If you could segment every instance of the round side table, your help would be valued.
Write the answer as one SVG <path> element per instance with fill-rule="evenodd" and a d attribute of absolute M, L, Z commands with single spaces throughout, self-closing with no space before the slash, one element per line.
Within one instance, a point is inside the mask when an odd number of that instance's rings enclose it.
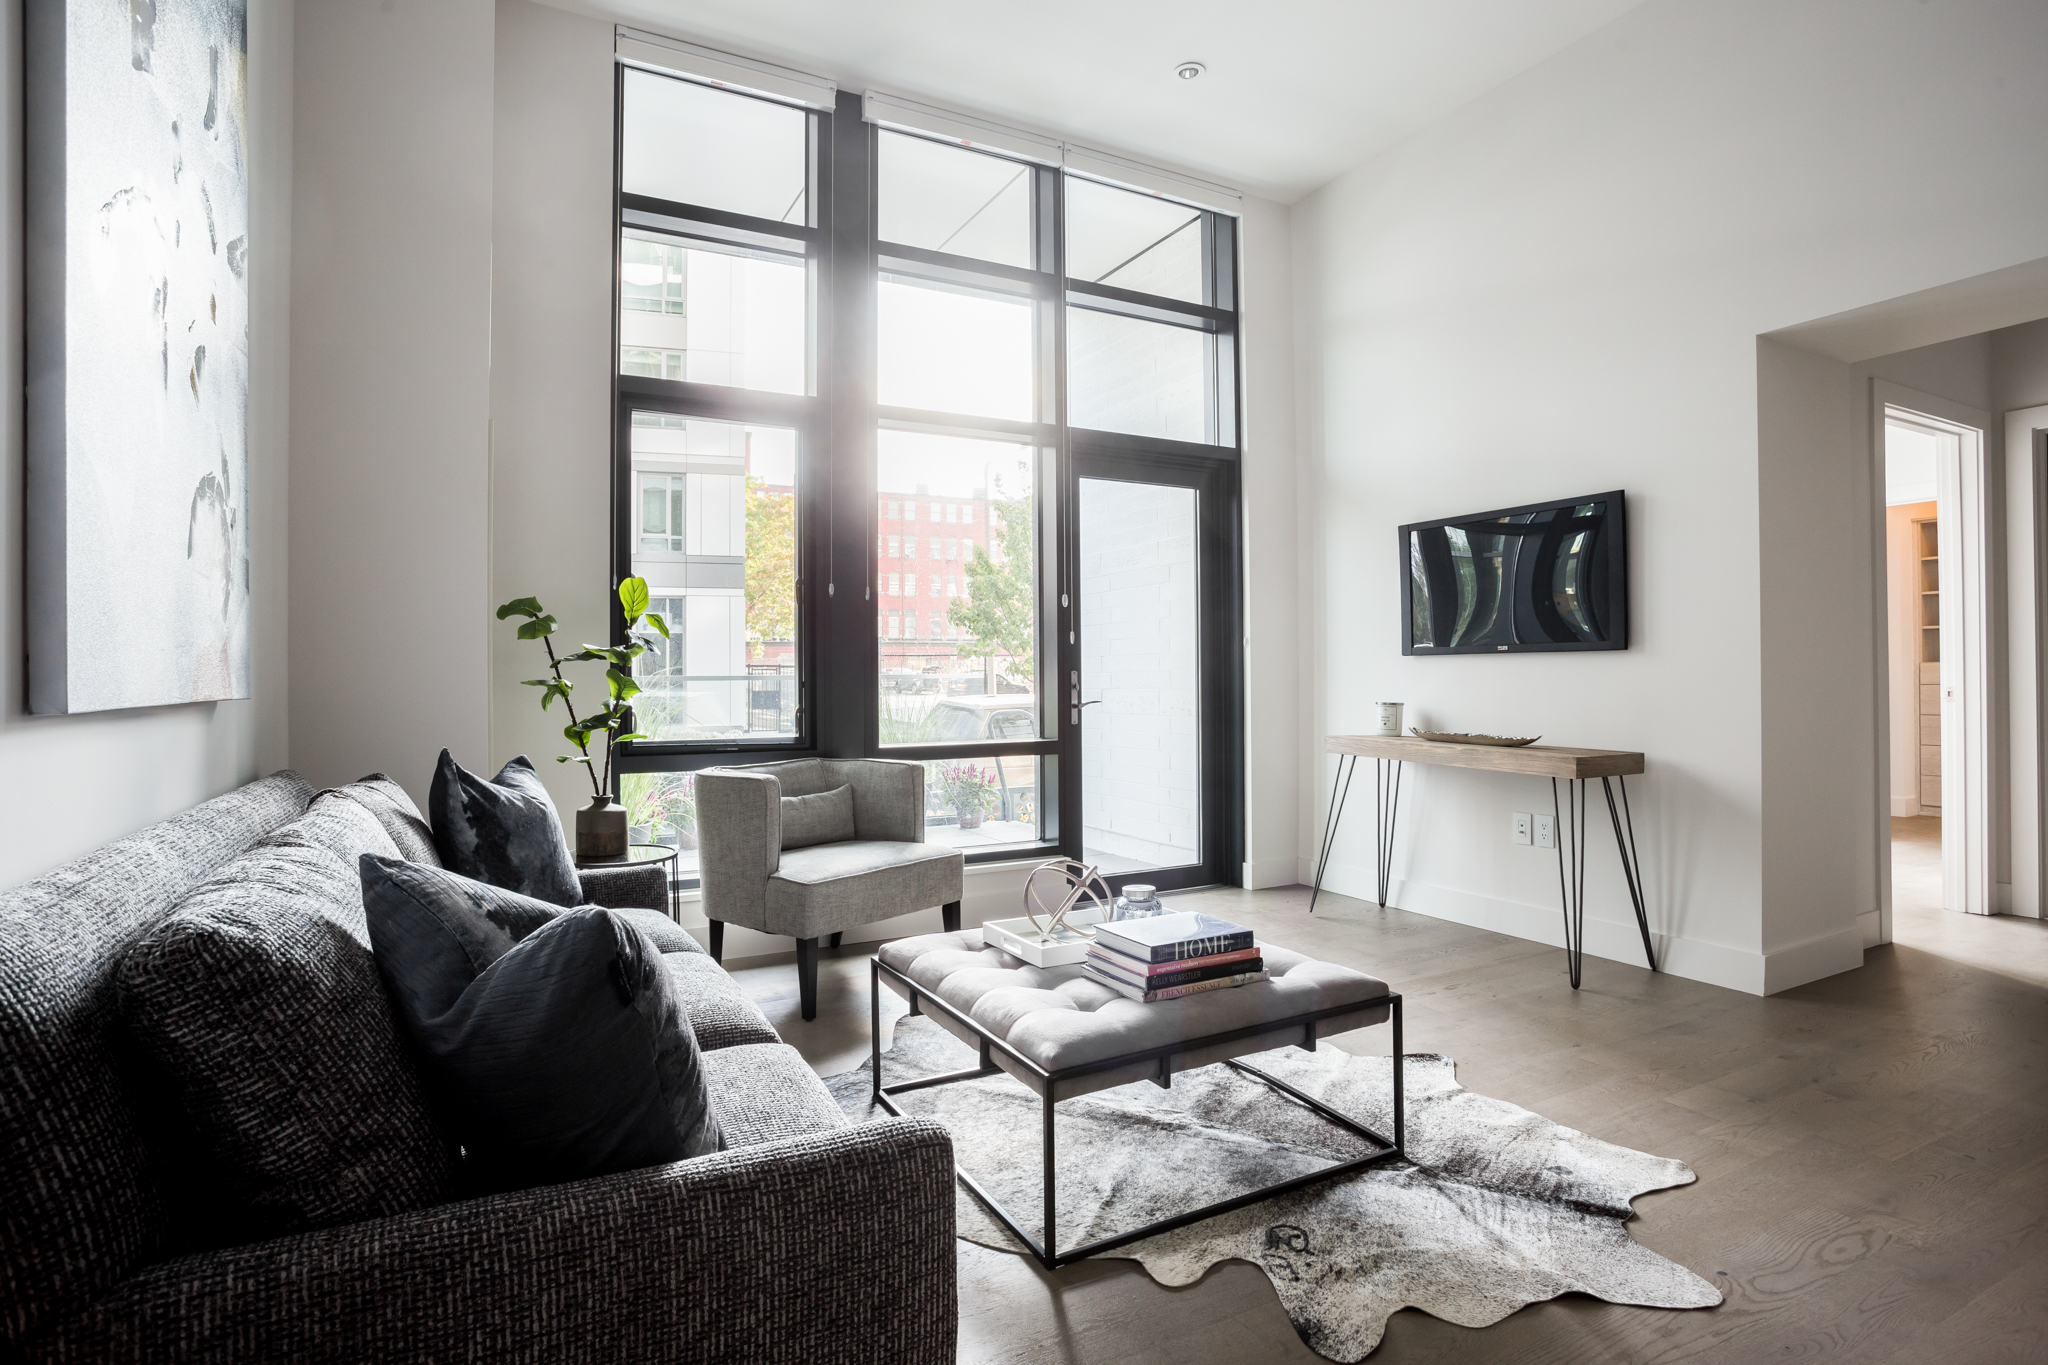
<path fill-rule="evenodd" d="M 678 849 L 671 845 L 644 843 L 629 844 L 625 857 L 606 859 L 574 859 L 574 865 L 578 871 L 607 869 L 642 863 L 666 863 L 669 902 L 667 912 L 671 919 L 677 919 L 676 904 L 676 864 Z"/>

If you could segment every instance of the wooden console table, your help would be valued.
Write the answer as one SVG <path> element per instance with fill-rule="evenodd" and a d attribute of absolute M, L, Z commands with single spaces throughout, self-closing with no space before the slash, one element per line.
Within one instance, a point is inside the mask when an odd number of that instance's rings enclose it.
<path fill-rule="evenodd" d="M 1587 827 L 1585 781 L 1596 777 L 1601 781 L 1623 871 L 1651 971 L 1657 970 L 1647 920 L 1644 893 L 1624 778 L 1645 772 L 1642 753 L 1534 745 L 1513 747 L 1450 743 L 1388 736 L 1327 736 L 1326 751 L 1339 756 L 1309 911 L 1313 912 L 1359 757 L 1375 760 L 1376 867 L 1378 904 L 1386 906 L 1401 776 L 1405 762 L 1474 769 L 1551 778 L 1568 972 L 1572 988 L 1579 989 L 1582 981 L 1585 847 Z M 1558 779 L 1569 783 L 1560 803 Z M 1615 783 L 1620 785 L 1620 803 L 1616 802 Z"/>

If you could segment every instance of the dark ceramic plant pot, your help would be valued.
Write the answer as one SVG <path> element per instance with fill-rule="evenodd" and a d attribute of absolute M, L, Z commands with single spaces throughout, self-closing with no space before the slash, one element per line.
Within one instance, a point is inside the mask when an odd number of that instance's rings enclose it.
<path fill-rule="evenodd" d="M 589 805 L 578 810 L 576 818 L 576 852 L 578 860 L 622 859 L 627 855 L 628 815 L 626 808 L 607 797 L 594 797 Z"/>

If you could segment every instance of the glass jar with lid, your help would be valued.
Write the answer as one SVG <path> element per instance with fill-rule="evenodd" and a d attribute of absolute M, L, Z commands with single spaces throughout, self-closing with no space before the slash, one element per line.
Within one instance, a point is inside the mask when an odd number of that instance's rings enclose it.
<path fill-rule="evenodd" d="M 1153 917 L 1166 913 L 1157 896 L 1155 886 L 1132 883 L 1126 885 L 1113 903 L 1111 920 L 1122 920 Z"/>

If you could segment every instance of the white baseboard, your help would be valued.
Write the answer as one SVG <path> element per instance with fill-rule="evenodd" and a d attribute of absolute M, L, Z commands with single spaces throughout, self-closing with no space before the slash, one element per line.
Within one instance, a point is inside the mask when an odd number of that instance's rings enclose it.
<path fill-rule="evenodd" d="M 1891 797 L 1891 815 L 1896 818 L 1914 817 L 1923 814 L 1918 795 L 1907 797 Z"/>
<path fill-rule="evenodd" d="M 1765 970 L 1762 994 L 1771 995 L 1862 966 L 1865 933 L 1859 924 L 1788 947 L 1772 951 L 1764 955 Z"/>
<path fill-rule="evenodd" d="M 1302 884 L 1295 861 L 1287 859 L 1269 859 L 1257 862 L 1246 862 L 1241 865 L 1242 884 L 1247 889 L 1253 890 Z"/>
<path fill-rule="evenodd" d="M 1866 949 L 1883 944 L 1885 941 L 1882 936 L 1882 918 L 1879 910 L 1871 910 L 1858 915 L 1858 926 L 1862 940 L 1862 946 Z"/>
<path fill-rule="evenodd" d="M 1860 926 L 1767 954 L 1696 939 L 1651 931 L 1660 971 L 1754 995 L 1768 995 L 1861 965 L 1862 933 Z M 1389 900 L 1397 908 L 1563 949 L 1562 909 L 1555 903 L 1534 905 L 1397 877 L 1390 885 Z M 1640 933 L 1631 912 L 1627 919 L 1606 919 L 1587 914 L 1584 951 L 1590 956 L 1639 968 L 1646 967 Z M 1371 868 L 1332 860 L 1325 874 L 1325 889 L 1371 901 L 1375 874 Z"/>

